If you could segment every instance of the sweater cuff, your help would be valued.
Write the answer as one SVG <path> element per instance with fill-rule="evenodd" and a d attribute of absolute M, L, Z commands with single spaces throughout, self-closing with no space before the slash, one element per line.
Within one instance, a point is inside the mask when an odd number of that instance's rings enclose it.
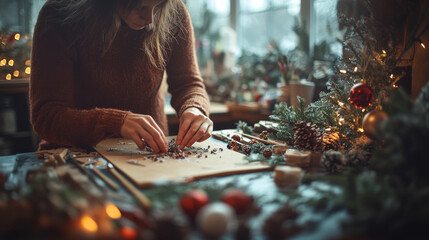
<path fill-rule="evenodd" d="M 111 133 L 115 136 L 121 136 L 120 131 L 125 119 L 131 112 L 129 111 L 125 111 L 114 109 L 103 109 L 97 108 L 97 110 L 101 112 L 100 113 L 99 117 L 101 126 L 107 133 Z"/>
<path fill-rule="evenodd" d="M 182 105 L 179 112 L 178 113 L 178 117 L 180 118 L 185 110 L 192 107 L 198 108 L 205 116 L 209 117 L 209 110 L 210 104 L 204 99 L 200 100 L 202 101 L 191 101 Z"/>

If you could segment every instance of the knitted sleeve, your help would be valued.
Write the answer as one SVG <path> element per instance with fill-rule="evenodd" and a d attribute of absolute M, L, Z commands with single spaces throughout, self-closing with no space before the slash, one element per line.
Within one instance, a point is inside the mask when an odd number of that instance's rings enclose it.
<path fill-rule="evenodd" d="M 173 40 L 173 48 L 167 67 L 167 80 L 169 91 L 172 95 L 171 105 L 177 111 L 179 118 L 184 110 L 190 107 L 198 107 L 207 117 L 209 114 L 209 106 L 210 102 L 201 76 L 197 65 L 194 41 L 193 29 L 190 17 L 185 6 L 182 6 L 183 18 L 183 29 L 179 30 L 175 40 Z"/>
<path fill-rule="evenodd" d="M 35 131 L 39 137 L 51 143 L 66 146 L 88 147 L 93 146 L 105 137 L 113 135 L 120 135 L 120 129 L 125 118 L 129 112 L 112 109 L 77 109 L 75 102 L 75 90 L 73 82 L 75 77 L 74 69 L 76 58 L 76 54 L 65 39 L 50 22 L 49 14 L 49 10 L 41 9 L 34 33 L 32 55 L 31 59 L 32 71 L 30 79 L 30 91 L 29 95 L 30 107 L 30 114 L 31 122 Z"/>

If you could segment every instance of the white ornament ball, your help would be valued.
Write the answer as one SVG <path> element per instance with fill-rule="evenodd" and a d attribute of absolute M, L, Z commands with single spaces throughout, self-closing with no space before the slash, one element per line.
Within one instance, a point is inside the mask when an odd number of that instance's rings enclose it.
<path fill-rule="evenodd" d="M 216 238 L 221 236 L 228 232 L 235 231 L 237 224 L 236 216 L 234 210 L 228 205 L 222 202 L 216 202 L 207 205 L 202 208 L 199 212 L 197 216 L 197 224 L 199 229 L 203 234 L 207 236 Z"/>

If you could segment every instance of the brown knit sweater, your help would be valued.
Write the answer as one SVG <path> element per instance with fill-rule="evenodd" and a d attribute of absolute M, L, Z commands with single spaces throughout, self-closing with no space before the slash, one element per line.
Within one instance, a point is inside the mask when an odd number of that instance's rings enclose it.
<path fill-rule="evenodd" d="M 77 47 L 70 48 L 73 39 L 73 33 L 67 32 L 67 29 L 61 29 L 49 20 L 53 10 L 45 7 L 41 9 L 34 33 L 32 57 L 32 72 L 30 80 L 30 101 L 31 121 L 35 131 L 43 140 L 40 149 L 56 146 L 67 146 L 88 147 L 93 146 L 104 138 L 111 136 L 120 136 L 120 130 L 125 118 L 130 112 L 150 115 L 163 130 L 166 135 L 168 130 L 164 107 L 163 93 L 160 88 L 164 72 L 152 66 L 141 49 L 145 31 L 135 31 L 123 24 L 109 50 L 103 57 L 97 57 L 88 46 L 81 44 Z M 189 14 L 184 10 L 184 29 L 177 32 L 168 49 L 166 72 L 167 76 L 168 90 L 172 95 L 171 104 L 180 117 L 185 109 L 191 107 L 197 107 L 208 117 L 209 100 L 197 66 L 194 45 L 193 31 Z"/>

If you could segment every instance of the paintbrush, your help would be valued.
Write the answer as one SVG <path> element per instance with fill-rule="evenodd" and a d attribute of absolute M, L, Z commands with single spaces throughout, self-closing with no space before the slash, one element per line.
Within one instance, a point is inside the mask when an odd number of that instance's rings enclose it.
<path fill-rule="evenodd" d="M 142 207 L 146 209 L 150 209 L 152 204 L 151 205 L 151 201 L 130 182 L 117 171 L 111 163 L 108 163 L 107 166 L 110 172 L 125 188 L 129 193 L 133 195 L 133 196 L 139 203 Z"/>

